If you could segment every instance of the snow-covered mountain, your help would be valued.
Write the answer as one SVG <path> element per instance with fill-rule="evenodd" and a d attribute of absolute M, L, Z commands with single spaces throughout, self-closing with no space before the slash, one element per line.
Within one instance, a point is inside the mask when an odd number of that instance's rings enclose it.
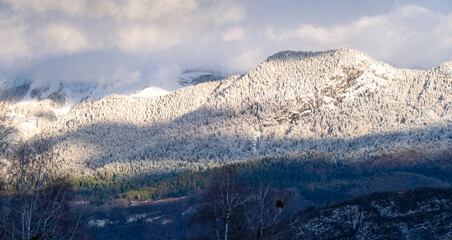
<path fill-rule="evenodd" d="M 26 79 L 20 78 L 16 79 L 2 78 L 0 81 L 0 100 L 15 103 L 24 104 L 33 102 L 36 103 L 47 100 L 54 102 L 59 107 L 72 107 L 83 100 L 90 101 L 113 94 L 131 95 L 135 98 L 146 98 L 164 95 L 170 92 L 170 90 L 155 86 L 150 86 L 140 89 L 131 90 L 126 86 L 118 87 L 113 84 L 102 84 L 95 82 L 88 83 L 84 82 L 70 82 L 72 83 L 56 82 L 45 84 Z M 223 77 L 217 72 L 208 72 L 202 71 L 186 70 L 181 73 L 177 81 L 180 85 L 180 87 L 184 87 L 206 82 L 221 80 Z M 133 92 L 130 94 L 127 92 Z"/>
<path fill-rule="evenodd" d="M 49 83 L 45 84 L 21 78 L 17 79 L 2 78 L 0 84 L 0 100 L 9 103 L 11 111 L 10 117 L 15 120 L 23 131 L 23 137 L 28 138 L 39 132 L 38 119 L 44 119 L 53 121 L 67 114 L 74 106 L 83 101 L 91 101 L 103 98 L 113 94 L 127 95 L 135 99 L 148 99 L 165 95 L 171 92 L 170 90 L 154 86 L 149 86 L 139 89 L 122 85 L 118 87 L 113 84 L 102 84 L 95 82 L 90 83 L 80 82 L 72 82 L 70 83 L 58 82 Z M 221 79 L 221 75 L 217 73 L 204 72 L 187 70 L 180 74 L 179 79 L 175 80 L 183 87 Z"/>
<path fill-rule="evenodd" d="M 429 70 L 398 69 L 352 49 L 340 49 L 321 52 L 296 52 L 286 51 L 275 54 L 244 75 L 238 75 L 219 81 L 210 81 L 186 87 L 170 93 L 151 88 L 130 96 L 122 95 L 111 95 L 97 100 L 80 102 L 67 113 L 54 118 L 42 113 L 47 108 L 44 104 L 36 106 L 28 111 L 13 109 L 13 114 L 20 114 L 27 118 L 36 117 L 35 130 L 53 139 L 63 169 L 76 169 L 70 173 L 89 172 L 93 169 L 103 169 L 108 172 L 170 172 L 188 169 L 202 169 L 207 166 L 269 155 L 293 154 L 326 155 L 333 161 L 358 161 L 391 155 L 413 161 L 437 157 L 452 150 L 452 63 L 448 62 Z M 139 96 L 156 96 L 151 98 Z"/>

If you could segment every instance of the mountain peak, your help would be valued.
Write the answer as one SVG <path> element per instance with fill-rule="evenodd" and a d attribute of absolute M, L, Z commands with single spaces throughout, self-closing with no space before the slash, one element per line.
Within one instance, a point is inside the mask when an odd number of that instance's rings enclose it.
<path fill-rule="evenodd" d="M 267 58 L 267 61 L 278 60 L 298 59 L 304 59 L 302 58 L 312 57 L 329 53 L 334 52 L 334 50 L 320 51 L 297 51 L 285 50 L 274 54 Z"/>
<path fill-rule="evenodd" d="M 333 49 L 324 51 L 293 51 L 287 50 L 276 53 L 267 58 L 267 61 L 277 60 L 300 59 L 306 58 L 309 57 L 324 56 L 326 55 L 342 57 L 342 58 L 347 57 L 366 56 L 363 52 L 350 48 L 341 48 L 337 49 Z"/>

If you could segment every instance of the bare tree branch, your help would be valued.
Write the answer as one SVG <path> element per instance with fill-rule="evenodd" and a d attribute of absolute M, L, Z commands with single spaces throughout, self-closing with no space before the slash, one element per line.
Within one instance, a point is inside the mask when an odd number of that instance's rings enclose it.
<path fill-rule="evenodd" d="M 4 206 L 1 211 L 2 215 L 0 228 L 7 234 L 13 238 L 23 239 L 37 239 L 61 236 L 62 232 L 61 223 L 67 211 L 64 210 L 68 201 L 68 189 L 63 178 L 59 178 L 57 173 L 51 168 L 54 161 L 53 150 L 49 141 L 42 139 L 38 139 L 33 142 L 24 142 L 17 145 L 14 152 L 9 158 L 10 165 L 8 173 L 9 177 L 8 183 L 10 187 L 7 194 L 3 194 L 3 200 Z"/>

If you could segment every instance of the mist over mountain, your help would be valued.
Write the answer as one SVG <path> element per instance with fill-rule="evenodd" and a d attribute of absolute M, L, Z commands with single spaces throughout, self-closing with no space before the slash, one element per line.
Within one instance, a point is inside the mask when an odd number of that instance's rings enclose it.
<path fill-rule="evenodd" d="M 187 70 L 182 73 L 179 78 L 179 83 L 183 86 L 195 85 L 201 83 L 220 80 L 224 78 L 220 73 L 216 72 L 197 71 L 195 70 Z"/>

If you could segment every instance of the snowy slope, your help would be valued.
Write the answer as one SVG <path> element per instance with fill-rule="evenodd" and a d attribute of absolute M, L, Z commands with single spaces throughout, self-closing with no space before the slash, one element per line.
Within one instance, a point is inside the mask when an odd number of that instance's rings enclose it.
<path fill-rule="evenodd" d="M 19 125 L 26 122 L 30 127 L 32 122 L 36 122 L 33 128 L 37 127 L 37 123 L 36 119 L 40 117 L 39 115 L 40 109 L 44 109 L 47 115 L 47 120 L 55 120 L 64 116 L 76 105 L 83 101 L 91 101 L 104 98 L 110 95 L 115 94 L 128 95 L 135 99 L 147 99 L 168 94 L 170 91 L 161 87 L 151 86 L 136 90 L 145 83 L 140 82 L 130 86 L 122 84 L 119 85 L 110 83 L 102 84 L 95 82 L 90 83 L 78 82 L 67 83 L 55 82 L 44 84 L 25 79 L 10 79 L 2 76 L 0 79 L 0 99 L 8 102 L 12 105 L 10 110 L 12 115 L 24 116 L 14 118 Z M 219 73 L 215 73 L 195 71 L 184 71 L 179 78 L 180 87 L 195 85 L 200 83 L 219 80 L 221 77 Z"/>
<path fill-rule="evenodd" d="M 429 70 L 398 69 L 351 49 L 340 49 L 323 52 L 280 52 L 270 57 L 246 74 L 234 76 L 220 81 L 211 81 L 183 88 L 159 97 L 145 98 L 138 101 L 128 96 L 112 95 L 98 100 L 83 102 L 77 105 L 67 114 L 57 118 L 50 123 L 43 122 L 38 126 L 44 133 L 54 137 L 56 149 L 68 168 L 76 168 L 75 172 L 92 169 L 105 169 L 109 171 L 126 173 L 133 170 L 141 172 L 158 171 L 170 172 L 176 169 L 197 169 L 212 165 L 270 155 L 293 154 L 305 156 L 319 155 L 328 156 L 335 161 L 359 161 L 387 156 L 411 156 L 399 153 L 413 152 L 413 156 L 406 161 L 417 161 L 444 156 L 452 147 L 452 85 L 449 62 Z M 142 96 L 153 96 L 157 90 L 152 88 L 142 92 Z M 16 112 L 30 117 L 37 115 L 31 111 Z"/>
<path fill-rule="evenodd" d="M 41 85 L 36 84 L 31 81 L 21 79 L 12 81 L 4 78 L 0 92 L 0 97 L 4 100 L 9 103 L 9 116 L 22 131 L 22 137 L 27 138 L 33 137 L 36 134 L 40 133 L 43 126 L 55 121 L 67 115 L 74 106 L 82 102 L 89 102 L 96 99 L 100 99 L 112 94 L 119 93 L 130 92 L 130 90 L 119 87 L 107 85 L 100 85 L 96 83 L 57 83 Z M 169 91 L 156 87 L 150 87 L 137 91 L 129 96 L 135 99 L 148 99 L 153 97 L 167 95 Z"/>

